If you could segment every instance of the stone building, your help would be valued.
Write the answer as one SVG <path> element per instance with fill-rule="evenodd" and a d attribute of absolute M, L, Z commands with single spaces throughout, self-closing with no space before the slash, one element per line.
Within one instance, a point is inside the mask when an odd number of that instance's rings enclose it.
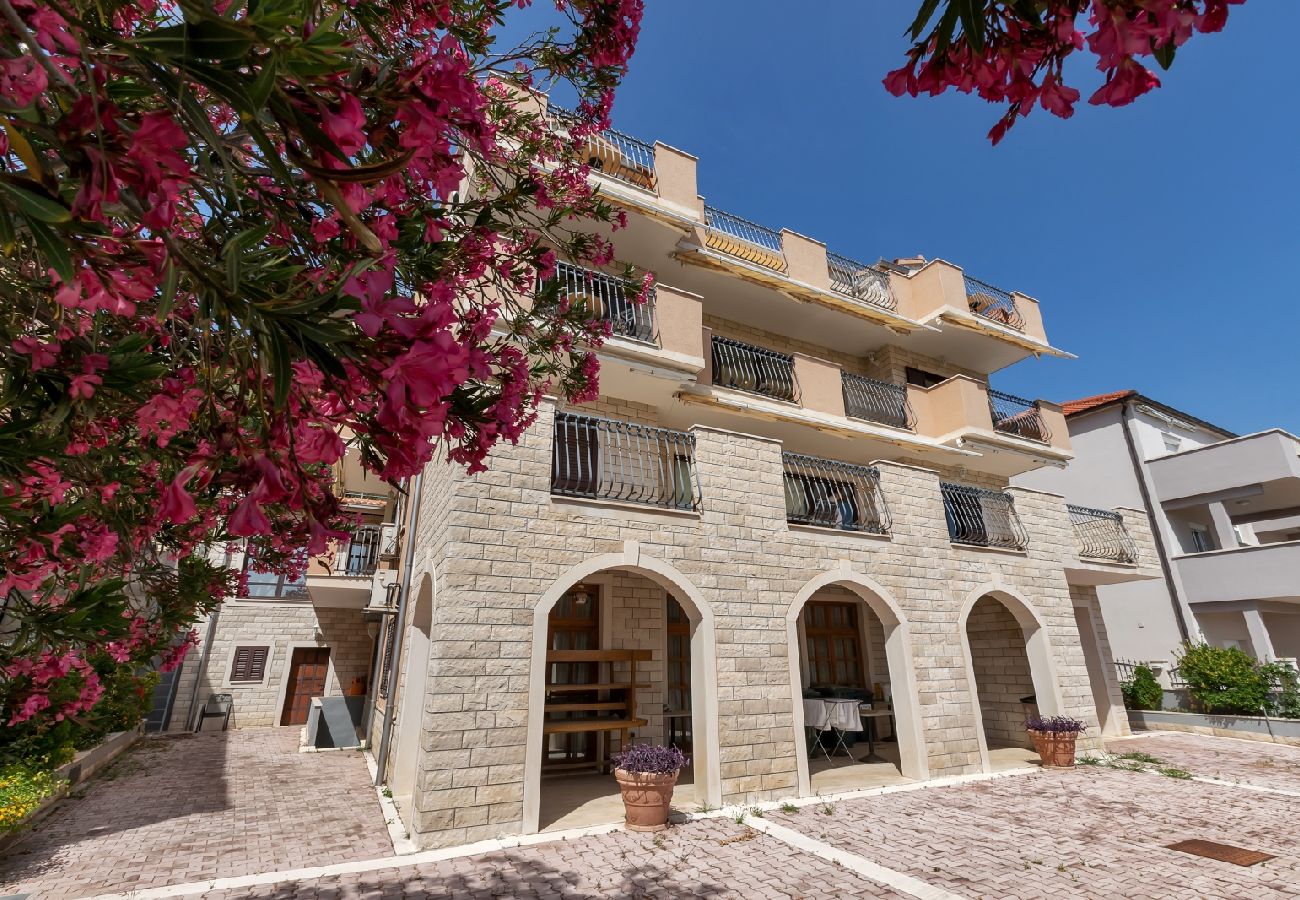
<path fill-rule="evenodd" d="M 433 464 L 411 488 L 416 499 L 403 518 L 409 556 L 402 588 L 385 597 L 368 736 L 412 838 L 427 848 L 621 817 L 608 756 L 631 741 L 673 742 L 692 756 L 676 798 L 680 806 L 733 804 L 991 770 L 1024 763 L 1026 709 L 1077 716 L 1093 725 L 1082 746 L 1127 729 L 1095 587 L 1157 576 L 1149 526 L 1140 510 L 1071 507 L 1057 494 L 1007 485 L 1012 476 L 1070 461 L 1069 435 L 1059 407 L 995 391 L 989 375 L 1030 356 L 1063 355 L 1047 339 L 1037 300 L 977 281 L 949 262 L 919 258 L 863 265 L 793 231 L 773 231 L 705 205 L 697 190 L 697 159 L 661 143 L 650 144 L 610 131 L 588 144 L 602 192 L 628 212 L 629 226 L 613 235 L 619 258 L 655 273 L 657 289 L 648 304 L 632 304 L 617 279 L 562 264 L 557 274 L 570 296 L 610 322 L 614 335 L 601 350 L 601 399 L 580 408 L 549 400 L 520 444 L 495 450 L 484 474 Z M 839 699 L 864 718 L 858 729 L 820 731 L 807 726 Z"/>

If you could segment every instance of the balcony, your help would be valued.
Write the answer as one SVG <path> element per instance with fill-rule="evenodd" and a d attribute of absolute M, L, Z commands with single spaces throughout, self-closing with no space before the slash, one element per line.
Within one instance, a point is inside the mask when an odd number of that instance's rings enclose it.
<path fill-rule="evenodd" d="M 1135 564 L 1139 561 L 1137 547 L 1120 514 L 1114 511 L 1090 508 L 1069 504 L 1067 508 L 1080 557 L 1104 560 L 1126 564 Z"/>
<path fill-rule="evenodd" d="M 587 136 L 580 145 L 579 150 L 592 170 L 610 178 L 653 192 L 657 185 L 654 145 L 610 128 Z M 571 111 L 549 104 L 548 113 L 556 128 L 566 131 L 577 124 L 577 118 Z"/>
<path fill-rule="evenodd" d="M 551 493 L 559 496 L 629 503 L 682 511 L 698 509 L 700 493 L 694 457 L 694 434 L 599 417 L 558 413 L 554 423 Z"/>
<path fill-rule="evenodd" d="M 1179 574 L 1187 602 L 1191 604 L 1274 600 L 1294 603 L 1300 600 L 1300 541 L 1293 540 L 1176 556 L 1172 561 Z"/>
<path fill-rule="evenodd" d="M 989 388 L 988 392 L 991 420 L 994 430 L 1006 434 L 1047 444 L 1051 437 L 1051 433 L 1044 420 L 1039 402 L 1022 398 Z"/>
<path fill-rule="evenodd" d="M 783 452 L 782 456 L 785 499 L 788 523 L 883 535 L 888 533 L 891 523 L 889 511 L 880 488 L 878 469 L 803 455 Z"/>
<path fill-rule="evenodd" d="M 711 339 L 712 379 L 714 385 L 752 393 L 787 402 L 799 402 L 799 391 L 795 377 L 793 356 L 731 339 L 714 335 Z"/>
<path fill-rule="evenodd" d="M 339 549 L 333 574 L 348 577 L 370 577 L 376 570 L 380 555 L 381 525 L 360 525 L 354 530 L 349 541 Z"/>
<path fill-rule="evenodd" d="M 782 237 L 780 233 L 710 206 L 705 206 L 705 246 L 742 260 L 779 272 L 786 272 L 786 264 L 782 249 Z"/>
<path fill-rule="evenodd" d="M 590 270 L 561 261 L 556 266 L 555 274 L 547 282 L 539 281 L 539 292 L 549 283 L 557 283 L 560 294 L 571 302 L 581 302 L 589 308 L 594 319 L 609 323 L 612 335 L 648 343 L 658 343 L 655 314 L 656 308 L 654 288 L 642 303 L 634 299 L 632 287 L 622 279 L 608 274 Z"/>
<path fill-rule="evenodd" d="M 844 411 L 846 416 L 913 431 L 916 426 L 916 420 L 905 387 L 845 372 L 841 374 Z"/>
<path fill-rule="evenodd" d="M 897 306 L 897 301 L 893 294 L 888 274 L 839 254 L 828 252 L 827 257 L 828 272 L 832 289 L 840 293 L 866 303 L 885 309 L 894 310 Z"/>
<path fill-rule="evenodd" d="M 945 482 L 941 486 L 944 511 L 950 538 L 953 543 L 1017 551 L 1024 551 L 1028 545 L 1028 536 L 1016 512 L 1012 497 L 1005 493 Z"/>
<path fill-rule="evenodd" d="M 989 321 L 1023 332 L 1027 323 L 1017 307 L 1016 301 L 1010 293 L 965 274 L 964 279 L 968 304 L 972 313 Z"/>

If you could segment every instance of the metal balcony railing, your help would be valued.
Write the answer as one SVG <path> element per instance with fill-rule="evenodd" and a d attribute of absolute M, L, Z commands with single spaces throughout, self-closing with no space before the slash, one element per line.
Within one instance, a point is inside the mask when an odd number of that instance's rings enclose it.
<path fill-rule="evenodd" d="M 1122 516 L 1117 512 L 1068 504 L 1067 507 L 1081 556 L 1110 560 L 1123 563 L 1136 563 L 1138 558 L 1137 548 L 1123 521 Z"/>
<path fill-rule="evenodd" d="M 955 543 L 1018 550 L 1028 547 L 1028 536 L 1016 513 L 1011 496 L 1005 493 L 950 483 L 941 483 L 942 498 L 950 539 Z"/>
<path fill-rule="evenodd" d="M 798 391 L 794 373 L 792 356 L 720 336 L 714 335 L 711 342 L 713 383 L 720 386 L 754 393 L 780 400 L 798 402 Z"/>
<path fill-rule="evenodd" d="M 380 553 L 380 539 L 381 533 L 379 525 L 360 525 L 353 532 L 347 545 L 341 549 L 335 570 L 336 574 L 357 577 L 369 576 L 375 572 Z"/>
<path fill-rule="evenodd" d="M 842 376 L 842 391 L 846 415 L 903 429 L 914 430 L 915 418 L 907 396 L 906 387 L 846 372 Z"/>
<path fill-rule="evenodd" d="M 1038 401 L 1030 400 L 989 388 L 988 393 L 992 423 L 995 430 L 1031 440 L 1046 443 L 1050 441 L 1051 434 L 1042 416 Z"/>
<path fill-rule="evenodd" d="M 563 262 L 559 262 L 552 280 L 558 282 L 561 293 L 572 300 L 581 300 L 590 308 L 593 318 L 609 322 L 614 335 L 651 343 L 658 343 L 655 315 L 654 287 L 642 303 L 633 299 L 633 292 L 623 279 Z M 539 279 L 539 290 L 544 284 Z"/>
<path fill-rule="evenodd" d="M 1007 292 L 967 275 L 964 278 L 969 307 L 973 313 L 991 321 L 1008 326 L 1016 330 L 1023 331 L 1025 324 L 1024 320 L 1017 308 L 1013 297 Z"/>
<path fill-rule="evenodd" d="M 890 514 L 879 484 L 879 471 L 874 468 L 786 452 L 782 454 L 787 522 L 879 534 L 888 534 L 891 523 Z"/>
<path fill-rule="evenodd" d="M 786 268 L 780 234 L 773 230 L 706 205 L 706 246 L 727 254 L 783 273 Z"/>
<path fill-rule="evenodd" d="M 551 491 L 557 495 L 630 502 L 671 509 L 698 509 L 700 492 L 694 457 L 694 434 L 598 417 L 560 413 L 555 418 Z"/>
<path fill-rule="evenodd" d="M 591 169 L 609 177 L 649 190 L 656 189 L 655 156 L 654 145 L 611 128 L 588 136 L 580 149 Z M 567 129 L 578 122 L 575 114 L 562 108 L 550 106 L 548 110 L 553 122 L 561 129 Z"/>
<path fill-rule="evenodd" d="M 839 254 L 827 252 L 828 267 L 832 288 L 836 291 L 863 302 L 885 309 L 895 309 L 897 304 L 891 288 L 888 274 Z"/>

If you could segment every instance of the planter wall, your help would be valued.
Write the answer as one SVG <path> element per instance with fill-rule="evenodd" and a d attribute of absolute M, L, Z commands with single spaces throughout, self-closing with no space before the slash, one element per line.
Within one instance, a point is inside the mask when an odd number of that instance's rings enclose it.
<path fill-rule="evenodd" d="M 1276 743 L 1300 746 L 1300 720 L 1207 714 L 1167 711 L 1146 711 L 1128 710 L 1129 725 L 1135 730 L 1164 730 L 1232 737 Z"/>

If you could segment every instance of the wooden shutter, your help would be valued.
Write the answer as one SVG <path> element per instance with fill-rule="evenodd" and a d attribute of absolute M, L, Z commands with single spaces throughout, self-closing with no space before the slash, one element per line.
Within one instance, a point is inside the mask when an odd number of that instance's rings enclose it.
<path fill-rule="evenodd" d="M 230 678 L 231 682 L 245 682 L 250 681 L 259 682 L 264 679 L 266 663 L 270 648 L 266 646 L 239 646 L 235 650 Z"/>

